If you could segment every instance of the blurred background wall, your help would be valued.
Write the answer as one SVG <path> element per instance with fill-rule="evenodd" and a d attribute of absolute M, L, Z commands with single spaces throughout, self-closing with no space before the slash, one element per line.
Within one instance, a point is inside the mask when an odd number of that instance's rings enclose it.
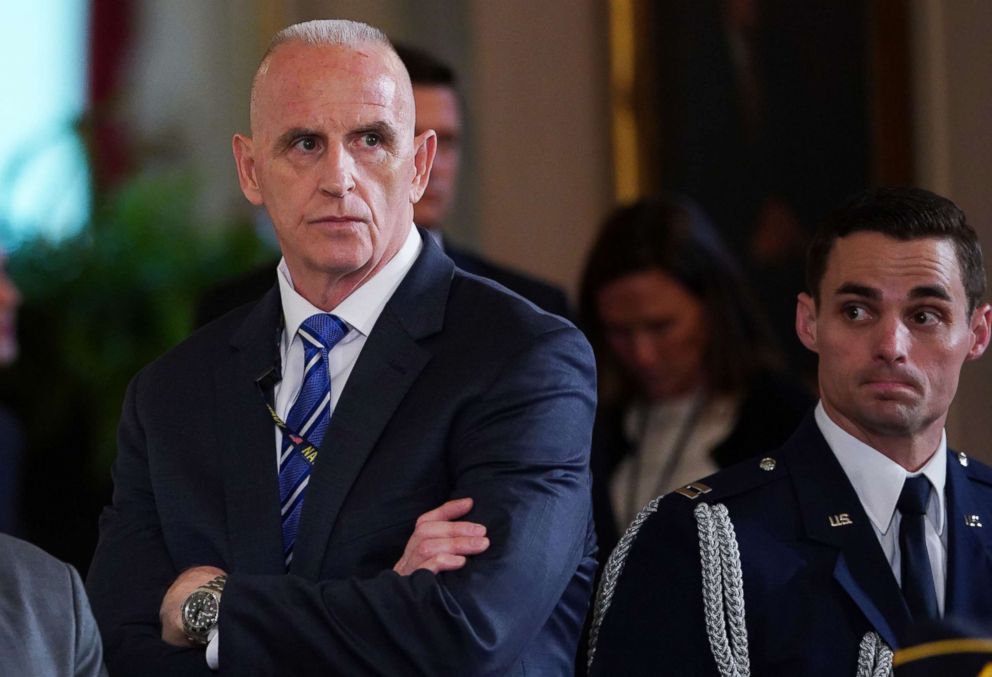
<path fill-rule="evenodd" d="M 992 261 L 992 192 L 989 187 L 992 176 L 992 126 L 992 89 L 987 84 L 992 76 L 992 52 L 983 43 L 983 36 L 992 26 L 992 4 L 978 0 L 943 2 L 939 0 L 914 0 L 911 4 L 911 27 L 914 137 L 913 142 L 917 181 L 920 185 L 950 197 L 962 207 L 981 237 L 987 269 Z M 948 426 L 948 437 L 951 442 L 987 460 L 992 460 L 992 420 L 988 404 L 992 398 L 992 361 L 983 359 L 965 368 Z"/>
<path fill-rule="evenodd" d="M 393 37 L 436 53 L 457 68 L 468 107 L 461 191 L 447 232 L 455 239 L 495 259 L 560 284 L 574 295 L 582 263 L 600 220 L 618 201 L 651 191 L 653 172 L 661 172 L 653 143 L 668 143 L 644 115 L 644 85 L 660 68 L 644 65 L 664 50 L 642 29 L 646 12 L 680 3 L 639 0 L 501 0 L 132 0 L 76 0 L 89 21 L 81 28 L 92 43 L 82 51 L 91 62 L 87 82 L 90 111 L 78 124 L 92 161 L 94 227 L 73 243 L 74 257 L 8 237 L 12 270 L 25 276 L 25 333 L 66 321 L 39 307 L 81 308 L 69 366 L 53 365 L 43 341 L 24 345 L 18 367 L 3 376 L 3 401 L 26 410 L 38 405 L 30 387 L 40 380 L 48 387 L 73 372 L 73 381 L 58 386 L 69 412 L 33 438 L 27 480 L 45 485 L 25 507 L 27 536 L 86 569 L 98 506 L 108 498 L 112 430 L 126 381 L 136 368 L 189 332 L 191 307 L 202 287 L 266 257 L 252 233 L 256 219 L 238 190 L 230 149 L 231 134 L 247 130 L 247 99 L 251 77 L 271 34 L 290 22 L 320 17 L 347 17 L 377 24 Z M 856 27 L 865 40 L 863 77 L 869 94 L 864 113 L 873 132 L 868 180 L 900 176 L 951 197 L 965 209 L 987 248 L 992 247 L 992 129 L 992 54 L 986 43 L 992 24 L 992 4 L 981 0 L 852 0 L 867 22 Z M 985 404 L 992 398 L 992 356 L 967 368 L 948 428 L 951 443 L 992 461 L 992 419 Z M 60 288 L 51 286 L 58 257 L 74 260 L 75 271 Z M 14 128 L 16 100 L 3 96 L 0 127 Z M 93 395 L 94 370 L 112 361 L 117 366 Z M 889 141 L 887 169 L 879 169 L 878 126 Z M 0 32 L 20 31 L 19 17 L 5 13 Z M 140 273 L 122 267 L 128 258 L 141 259 Z M 154 302 L 175 310 L 154 314 L 146 314 Z M 30 411 L 22 411 L 26 427 L 40 424 Z M 99 332 L 83 320 L 103 316 Z M 29 58 L 13 66 L 17 73 L 32 66 Z M 66 528 L 66 501 L 76 521 Z M 55 478 L 49 472 L 54 464 L 65 467 Z M 847 59 L 839 50 L 822 58 Z M 133 238 L 110 244 L 125 231 Z M 88 409 L 100 398 L 99 416 Z"/>

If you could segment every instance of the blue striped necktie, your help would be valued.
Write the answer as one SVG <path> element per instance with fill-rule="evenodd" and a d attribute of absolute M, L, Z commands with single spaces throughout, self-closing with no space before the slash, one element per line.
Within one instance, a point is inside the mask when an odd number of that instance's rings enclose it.
<path fill-rule="evenodd" d="M 305 366 L 301 389 L 286 419 L 287 430 L 283 430 L 279 463 L 279 483 L 285 566 L 290 566 L 305 493 L 309 480 L 312 463 L 302 452 L 309 442 L 315 449 L 320 446 L 330 419 L 330 379 L 328 367 L 328 353 L 348 332 L 347 326 L 334 315 L 321 313 L 309 317 L 301 325 L 297 333 L 303 341 Z"/>

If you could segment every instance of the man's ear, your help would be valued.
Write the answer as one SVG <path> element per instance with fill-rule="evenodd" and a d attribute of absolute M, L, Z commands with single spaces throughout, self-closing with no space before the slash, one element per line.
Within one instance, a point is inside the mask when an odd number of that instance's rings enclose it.
<path fill-rule="evenodd" d="M 255 169 L 255 163 L 253 155 L 253 140 L 241 134 L 235 134 L 232 140 L 232 146 L 240 186 L 243 193 L 250 203 L 257 206 L 263 205 L 263 200 Z"/>
<path fill-rule="evenodd" d="M 416 169 L 416 173 L 411 183 L 410 194 L 410 200 L 412 204 L 418 202 L 426 189 L 437 148 L 437 136 L 433 130 L 426 130 L 414 139 L 415 150 L 414 161 Z"/>
<path fill-rule="evenodd" d="M 797 334 L 803 345 L 812 352 L 818 353 L 817 332 L 817 319 L 816 304 L 813 298 L 807 293 L 800 293 L 797 298 L 796 317 L 795 325 Z"/>
<path fill-rule="evenodd" d="M 967 356 L 966 360 L 973 360 L 979 357 L 984 353 L 990 342 L 990 326 L 992 326 L 992 307 L 987 302 L 978 306 L 972 314 L 971 322 L 972 344 Z"/>

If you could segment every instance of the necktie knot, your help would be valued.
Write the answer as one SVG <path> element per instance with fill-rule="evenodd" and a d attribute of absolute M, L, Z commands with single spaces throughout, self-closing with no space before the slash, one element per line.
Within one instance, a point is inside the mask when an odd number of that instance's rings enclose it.
<path fill-rule="evenodd" d="M 348 330 L 344 322 L 336 316 L 328 313 L 319 313 L 309 317 L 301 324 L 299 332 L 305 343 L 317 348 L 329 351 L 347 334 Z"/>
<path fill-rule="evenodd" d="M 929 498 L 931 487 L 929 480 L 923 475 L 913 477 L 907 477 L 897 503 L 897 508 L 902 515 L 925 515 Z"/>

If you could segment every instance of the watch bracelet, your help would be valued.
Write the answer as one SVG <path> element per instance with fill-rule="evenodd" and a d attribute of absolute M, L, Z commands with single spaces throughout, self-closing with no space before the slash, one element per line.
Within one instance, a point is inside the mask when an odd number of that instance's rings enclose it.
<path fill-rule="evenodd" d="M 221 593 L 226 585 L 227 575 L 219 575 L 209 581 L 200 587 L 209 589 L 216 592 Z"/>

